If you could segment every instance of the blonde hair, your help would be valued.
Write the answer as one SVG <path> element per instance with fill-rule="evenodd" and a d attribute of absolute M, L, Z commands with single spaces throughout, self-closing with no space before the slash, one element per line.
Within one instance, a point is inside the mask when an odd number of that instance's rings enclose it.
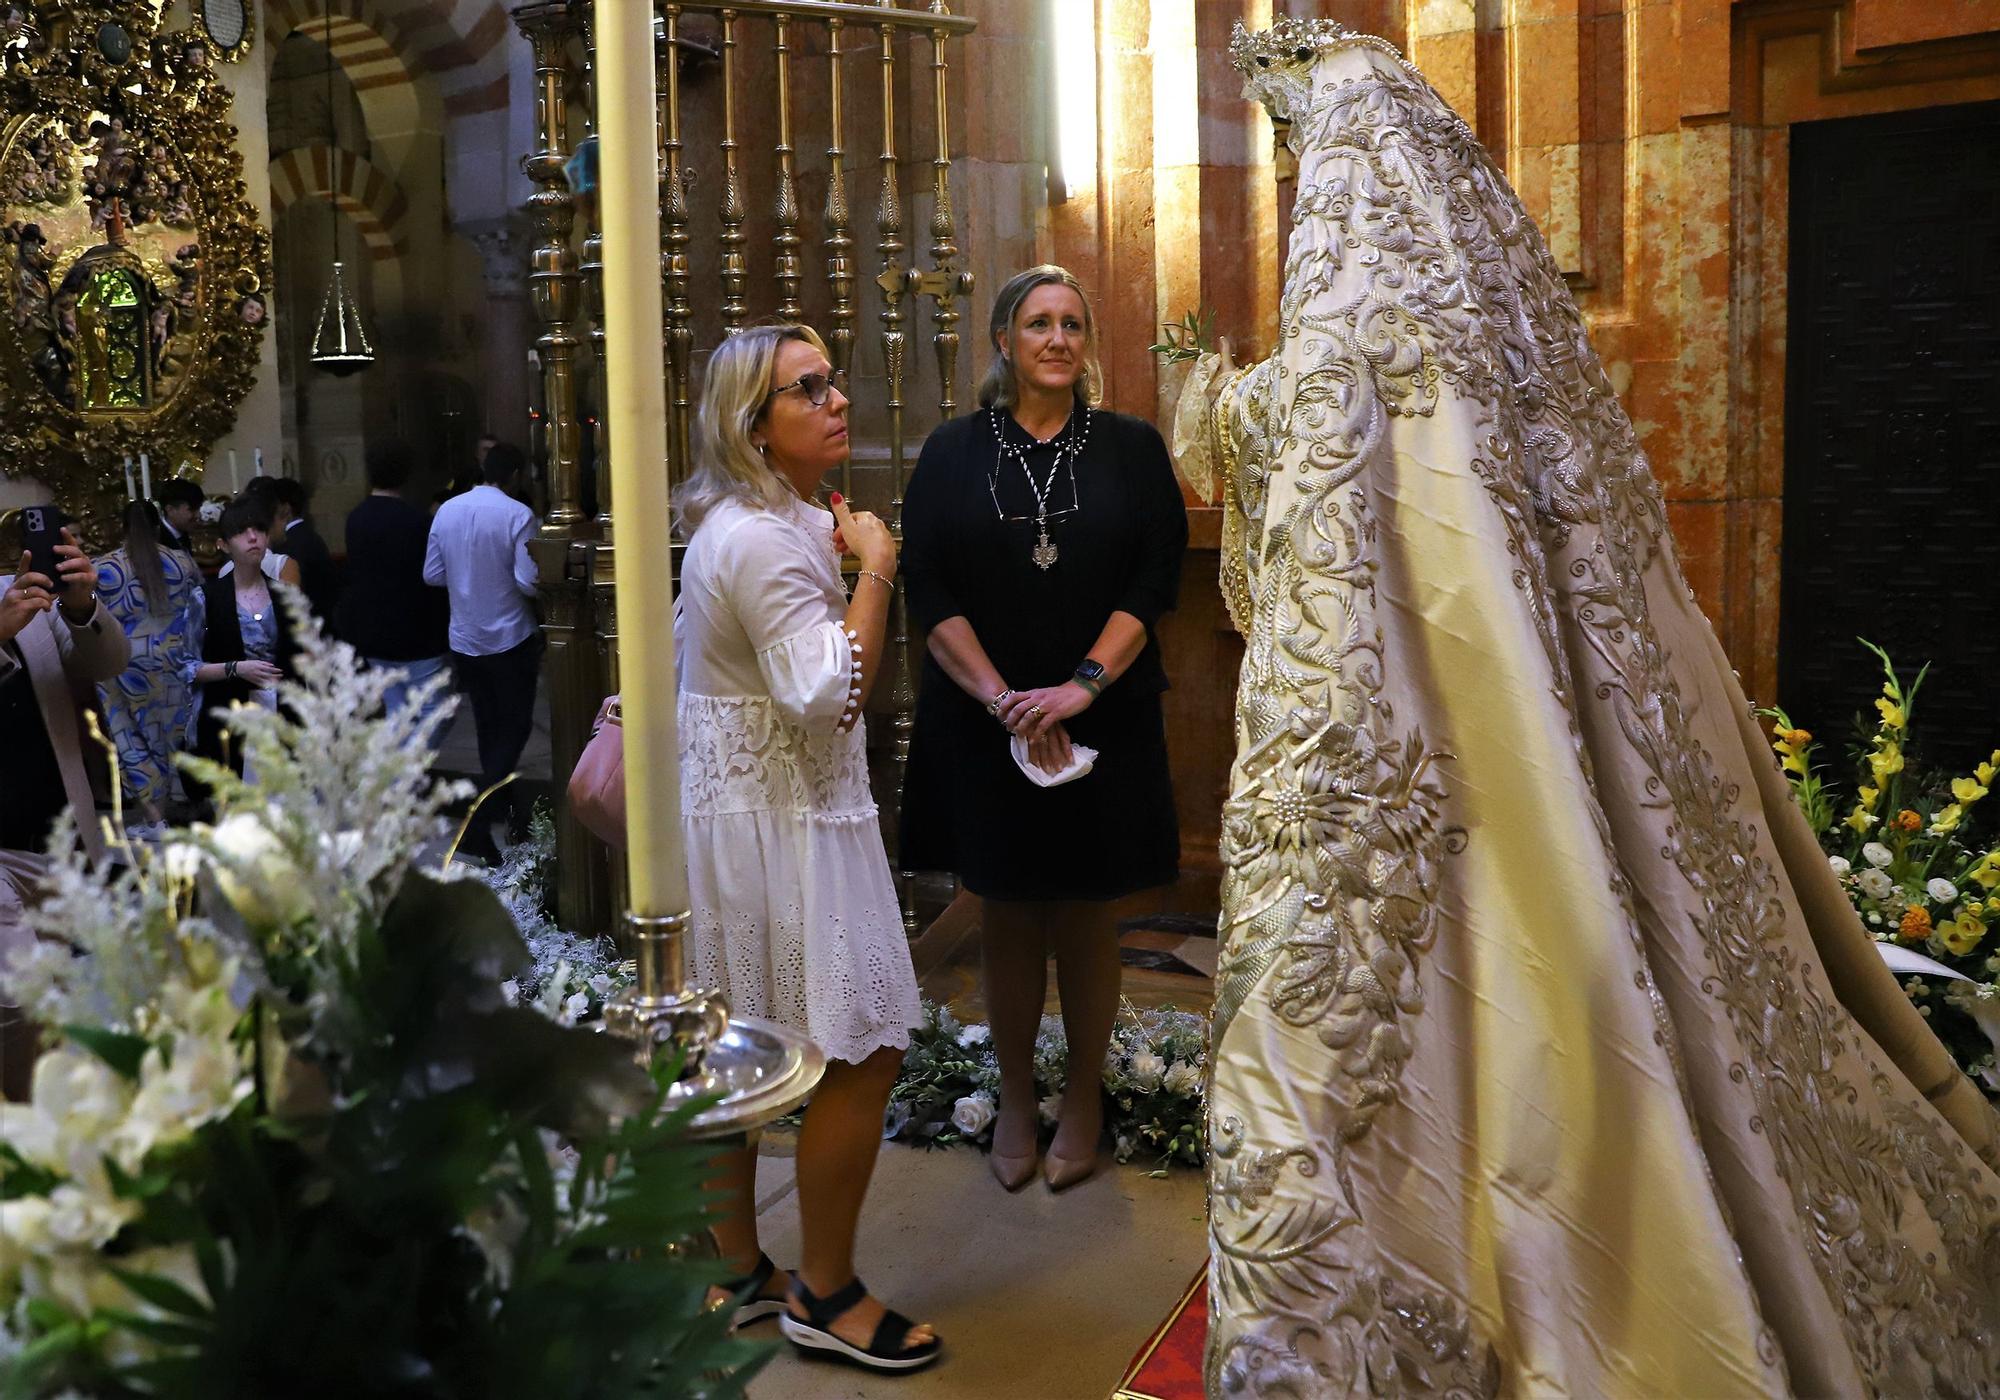
<path fill-rule="evenodd" d="M 982 407 L 1012 407 L 1018 395 L 1011 358 L 998 352 L 998 338 L 1004 333 L 1011 334 L 1015 317 L 1028 295 L 1039 286 L 1058 284 L 1073 290 L 1082 303 L 1085 341 L 1081 372 L 1073 387 L 1078 404 L 1092 407 L 1101 400 L 1103 374 L 1096 354 L 1097 342 L 1094 316 L 1088 295 L 1073 274 L 1059 265 L 1041 264 L 1013 275 L 997 292 L 989 321 L 988 346 L 994 356 L 979 387 L 978 400 Z"/>
<path fill-rule="evenodd" d="M 766 461 L 749 436 L 769 399 L 772 367 L 782 344 L 800 340 L 827 356 L 826 344 L 812 328 L 795 322 L 753 325 L 725 338 L 708 360 L 691 434 L 693 469 L 673 497 L 674 516 L 683 538 L 690 538 L 710 511 L 726 500 L 736 499 L 761 509 L 779 509 L 797 497 L 791 485 Z"/>

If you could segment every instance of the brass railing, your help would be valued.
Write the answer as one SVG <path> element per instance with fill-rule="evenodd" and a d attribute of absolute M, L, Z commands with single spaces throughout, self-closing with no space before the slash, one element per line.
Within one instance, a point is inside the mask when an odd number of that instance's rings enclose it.
<path fill-rule="evenodd" d="M 669 482 L 684 480 L 690 460 L 690 423 L 700 325 L 728 335 L 764 312 L 793 318 L 807 314 L 809 230 L 801 196 L 796 66 L 817 47 L 826 63 L 826 189 L 818 247 L 825 291 L 823 325 L 833 363 L 853 375 L 859 302 L 850 160 L 850 59 L 872 52 L 880 84 L 880 157 L 875 215 L 881 398 L 856 387 L 855 438 L 886 446 L 888 520 L 900 541 L 908 468 L 904 416 L 910 315 L 918 298 L 929 298 L 940 420 L 956 413 L 960 299 L 968 296 L 950 183 L 947 47 L 976 23 L 950 13 L 945 0 L 833 4 L 820 0 L 656 0 L 659 159 Z M 590 72 L 591 0 L 538 0 L 515 9 L 516 23 L 534 47 L 538 85 L 536 147 L 524 164 L 537 189 L 528 204 L 537 236 L 530 254 L 547 418 L 548 512 L 538 552 L 547 597 L 553 766 L 559 788 L 582 750 L 598 697 L 616 685 L 615 557 L 607 455 L 621 448 L 604 434 L 601 239 L 587 202 L 581 264 L 572 249 L 577 205 L 562 173 L 574 147 L 565 94 L 576 87 L 587 109 L 596 99 Z M 933 135 L 927 268 L 913 266 L 897 139 L 900 45 L 927 45 Z M 775 98 L 770 117 L 770 301 L 761 307 L 750 277 L 751 216 L 746 192 L 749 152 L 744 119 L 746 53 L 767 40 Z M 568 927 L 607 928 L 611 909 L 608 865 L 578 826 L 558 821 L 558 913 Z M 882 803 L 892 830 L 899 816 L 916 700 L 910 619 L 899 581 L 891 623 L 889 786 Z M 718 136 L 704 209 L 713 209 L 716 297 L 709 303 L 695 290 L 697 156 L 689 143 L 690 117 L 712 120 Z M 587 316 L 598 425 L 593 436 L 599 512 L 594 521 L 582 513 L 577 357 Z M 709 110 L 688 106 L 690 62 L 720 70 Z M 899 876 L 906 932 L 917 932 L 910 871 Z M 712 35 L 691 36 L 689 16 L 713 20 Z M 840 488 L 857 495 L 852 461 L 841 467 Z M 625 531 L 663 529 L 663 522 L 625 522 Z"/>

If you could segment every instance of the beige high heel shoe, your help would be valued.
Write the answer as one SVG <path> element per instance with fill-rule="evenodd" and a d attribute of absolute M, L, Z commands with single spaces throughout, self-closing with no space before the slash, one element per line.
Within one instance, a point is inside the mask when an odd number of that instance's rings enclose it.
<path fill-rule="evenodd" d="M 1039 1155 L 1033 1151 L 1019 1155 L 1004 1154 L 997 1151 L 989 1151 L 989 1167 L 996 1180 L 1010 1193 L 1017 1191 L 1031 1179 L 1035 1172 Z"/>
<path fill-rule="evenodd" d="M 1035 1172 L 1038 1161 L 1039 1124 L 1030 1133 L 1028 1151 L 1023 1154 L 1002 1153 L 996 1147 L 989 1149 L 989 1168 L 997 1181 L 1009 1192 L 1017 1191 L 1031 1179 Z"/>
<path fill-rule="evenodd" d="M 1061 1192 L 1087 1179 L 1099 1169 L 1101 1153 L 1094 1148 L 1089 1158 L 1075 1159 L 1062 1157 L 1051 1151 L 1044 1157 L 1043 1174 L 1050 1191 Z"/>

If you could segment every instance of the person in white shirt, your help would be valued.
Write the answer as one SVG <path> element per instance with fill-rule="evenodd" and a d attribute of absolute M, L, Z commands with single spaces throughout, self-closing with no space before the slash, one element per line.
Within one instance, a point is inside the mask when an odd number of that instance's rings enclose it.
<path fill-rule="evenodd" d="M 443 502 L 430 526 L 424 568 L 425 583 L 447 588 L 450 604 L 449 645 L 459 685 L 470 701 L 477 733 L 482 791 L 512 774 L 532 730 L 534 701 L 543 641 L 532 605 L 537 589 L 537 570 L 527 545 L 535 529 L 534 513 L 504 490 L 526 466 L 521 449 L 502 442 L 489 451 L 482 468 L 483 484 Z M 462 846 L 465 854 L 489 860 L 498 855 L 484 822 L 475 822 Z M 526 835 L 527 809 L 506 787 L 493 799 L 508 815 L 516 838 Z"/>

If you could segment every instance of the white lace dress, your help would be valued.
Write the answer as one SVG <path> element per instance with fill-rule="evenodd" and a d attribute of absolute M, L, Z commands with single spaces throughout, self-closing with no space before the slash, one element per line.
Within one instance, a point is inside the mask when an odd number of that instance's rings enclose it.
<path fill-rule="evenodd" d="M 805 1033 L 831 1058 L 856 1063 L 883 1046 L 905 1047 L 921 1018 L 919 995 L 869 786 L 863 722 L 843 732 L 840 723 L 858 704 L 858 652 L 843 622 L 846 600 L 832 543 L 833 517 L 802 500 L 779 512 L 730 501 L 714 508 L 688 545 L 676 617 L 684 819 L 694 920 L 690 945 L 691 979 L 725 993 L 736 1013 L 774 1020 Z"/>

